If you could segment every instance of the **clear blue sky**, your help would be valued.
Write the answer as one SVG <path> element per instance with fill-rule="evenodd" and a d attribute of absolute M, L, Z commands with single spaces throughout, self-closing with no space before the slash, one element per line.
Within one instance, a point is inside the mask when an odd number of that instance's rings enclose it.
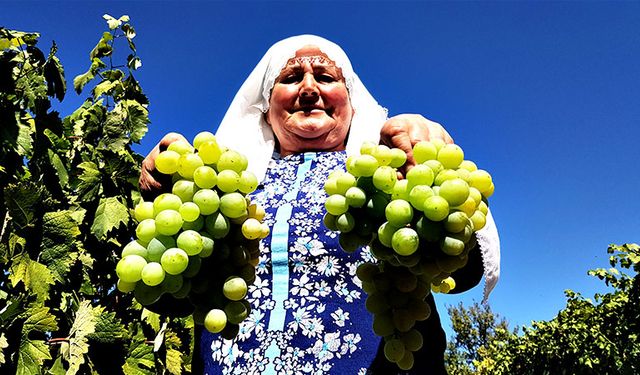
<path fill-rule="evenodd" d="M 493 174 L 497 190 L 490 203 L 502 237 L 502 277 L 490 300 L 493 309 L 517 325 L 528 325 L 533 320 L 551 319 L 565 303 L 563 289 L 573 289 L 589 295 L 603 288 L 585 273 L 588 269 L 607 266 L 606 246 L 610 243 L 638 242 L 640 230 L 640 146 L 640 2 L 539 3 L 497 2 L 410 3 L 360 2 L 269 2 L 229 4 L 220 2 L 21 2 L 0 2 L 0 26 L 42 33 L 41 48 L 46 49 L 55 39 L 69 81 L 89 67 L 88 54 L 105 28 L 102 14 L 129 15 L 138 33 L 135 41 L 144 65 L 137 76 L 150 99 L 151 130 L 136 151 L 145 155 L 165 132 L 178 130 L 189 138 L 204 129 L 215 130 L 236 90 L 269 46 L 280 38 L 303 33 L 315 33 L 337 42 L 345 49 L 362 80 L 375 97 L 394 114 L 415 112 L 444 124 L 468 157 Z M 441 315 L 445 315 L 444 305 L 481 298 L 481 286 L 464 295 L 439 297 Z M 70 90 L 64 104 L 57 107 L 65 116 L 83 100 Z"/>

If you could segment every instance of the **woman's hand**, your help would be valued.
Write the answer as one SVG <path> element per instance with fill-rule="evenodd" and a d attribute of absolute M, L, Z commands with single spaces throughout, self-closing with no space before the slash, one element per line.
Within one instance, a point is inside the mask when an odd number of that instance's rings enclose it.
<path fill-rule="evenodd" d="M 383 126 L 381 130 L 381 143 L 388 146 L 402 149 L 407 155 L 407 163 L 398 171 L 403 175 L 415 165 L 412 149 L 415 144 L 421 141 L 440 139 L 447 143 L 453 143 L 453 140 L 447 131 L 439 124 L 429 120 L 418 114 L 401 114 L 388 119 Z"/>
<path fill-rule="evenodd" d="M 180 133 L 167 133 L 144 159 L 141 166 L 141 172 L 139 180 L 139 187 L 143 197 L 146 200 L 150 200 L 171 187 L 171 177 L 158 172 L 155 168 L 155 159 L 161 151 L 165 151 L 170 144 L 176 141 L 181 140 L 188 142 Z"/>

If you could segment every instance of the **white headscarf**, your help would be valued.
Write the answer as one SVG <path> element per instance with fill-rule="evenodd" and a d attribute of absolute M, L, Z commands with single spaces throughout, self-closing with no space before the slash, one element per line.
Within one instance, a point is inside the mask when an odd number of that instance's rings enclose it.
<path fill-rule="evenodd" d="M 300 35 L 281 40 L 272 46 L 265 54 L 238 91 L 218 128 L 216 135 L 221 144 L 244 154 L 249 159 L 249 168 L 261 181 L 264 177 L 275 146 L 274 133 L 262 115 L 268 110 L 270 94 L 276 79 L 288 61 L 295 56 L 296 51 L 307 45 L 315 45 L 341 68 L 355 113 L 352 120 L 345 151 L 350 154 L 358 154 L 361 143 L 368 141 L 378 142 L 381 128 L 387 118 L 387 110 L 378 104 L 355 73 L 345 52 L 336 44 L 318 36 L 310 35 Z"/>
<path fill-rule="evenodd" d="M 257 177 L 260 182 L 264 177 L 273 153 L 275 144 L 274 134 L 271 128 L 266 122 L 263 114 L 268 110 L 270 94 L 276 79 L 289 60 L 294 57 L 297 50 L 308 45 L 315 45 L 341 68 L 355 113 L 352 120 L 346 147 L 347 154 L 359 154 L 359 148 L 364 141 L 372 141 L 378 143 L 380 130 L 387 118 L 387 110 L 379 105 L 356 75 L 346 54 L 338 45 L 323 38 L 312 35 L 299 35 L 279 41 L 268 50 L 238 91 L 218 128 L 216 135 L 221 144 L 247 156 L 249 162 L 248 167 Z M 492 217 L 489 212 L 486 226 L 477 235 L 483 259 L 485 282 L 483 297 L 485 301 L 498 280 L 500 272 L 500 245 L 498 233 Z"/>

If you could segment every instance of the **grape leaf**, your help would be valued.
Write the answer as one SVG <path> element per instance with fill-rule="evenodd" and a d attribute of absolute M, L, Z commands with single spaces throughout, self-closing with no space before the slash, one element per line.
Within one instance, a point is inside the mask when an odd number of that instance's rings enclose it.
<path fill-rule="evenodd" d="M 35 214 L 38 210 L 36 209 L 38 204 L 42 198 L 42 194 L 41 189 L 34 184 L 29 183 L 9 184 L 4 191 L 5 203 L 13 222 L 22 228 L 33 224 Z"/>
<path fill-rule="evenodd" d="M 23 314 L 26 318 L 26 319 L 23 325 L 22 332 L 23 339 L 26 338 L 31 331 L 49 332 L 58 330 L 57 322 L 55 316 L 50 313 L 48 307 L 39 306 L 41 307 L 34 307 L 30 308 Z"/>
<path fill-rule="evenodd" d="M 49 370 L 48 369 L 47 375 L 65 375 L 66 372 L 64 366 L 62 362 L 62 357 L 61 355 L 56 358 L 56 359 L 54 363 Z"/>
<path fill-rule="evenodd" d="M 4 333 L 3 332 L 0 336 L 0 365 L 5 363 L 6 361 L 4 351 L 4 349 L 8 347 L 9 345 Z"/>
<path fill-rule="evenodd" d="M 96 320 L 96 316 L 102 313 L 104 309 L 103 307 L 92 308 L 90 301 L 83 301 L 80 305 L 76 313 L 75 319 L 71 328 L 69 335 L 69 342 L 68 351 L 63 354 L 69 365 L 66 375 L 73 375 L 77 373 L 81 365 L 85 362 L 84 355 L 89 351 L 89 346 L 87 336 L 95 332 Z"/>
<path fill-rule="evenodd" d="M 18 131 L 17 138 L 15 141 L 15 145 L 16 151 L 20 156 L 27 157 L 31 155 L 33 146 L 33 138 L 32 136 L 35 130 L 35 121 L 28 113 L 21 116 L 16 112 L 16 118 L 18 125 Z"/>
<path fill-rule="evenodd" d="M 44 265 L 30 259 L 28 255 L 24 254 L 20 254 L 12 259 L 11 271 L 8 276 L 14 286 L 15 287 L 19 282 L 23 282 L 26 289 L 31 290 L 37 297 L 39 301 L 45 300 L 49 298 L 48 289 L 54 282 L 54 277 L 50 270 Z"/>
<path fill-rule="evenodd" d="M 86 161 L 78 165 L 78 168 L 82 170 L 82 174 L 78 177 L 80 181 L 77 186 L 79 198 L 82 200 L 92 200 L 102 192 L 101 178 L 101 174 L 96 164 L 90 161 Z"/>
<path fill-rule="evenodd" d="M 141 318 L 147 322 L 156 332 L 160 330 L 160 315 L 149 310 L 145 308 L 145 309 L 142 310 L 141 314 Z"/>
<path fill-rule="evenodd" d="M 106 67 L 105 63 L 98 58 L 92 58 L 92 62 L 90 67 L 87 72 L 84 73 L 75 77 L 73 81 L 74 86 L 74 90 L 79 94 L 83 91 L 82 90 L 87 83 L 94 79 L 99 70 Z"/>
<path fill-rule="evenodd" d="M 16 375 L 32 375 L 41 373 L 42 366 L 45 360 L 50 360 L 51 358 L 48 345 L 43 340 L 32 340 L 26 337 L 21 340 L 18 354 Z"/>
<path fill-rule="evenodd" d="M 96 324 L 94 333 L 89 334 L 87 338 L 103 343 L 113 343 L 122 340 L 128 336 L 128 331 L 122 323 L 120 319 L 117 318 L 114 312 L 110 312 L 104 313 L 96 315 Z"/>
<path fill-rule="evenodd" d="M 167 349 L 166 354 L 166 361 L 165 365 L 170 374 L 178 375 L 182 374 L 182 367 L 183 359 L 182 354 L 179 350 L 175 349 Z"/>
<path fill-rule="evenodd" d="M 81 234 L 80 230 L 77 223 L 72 217 L 70 211 L 58 211 L 54 212 L 46 212 L 43 218 L 42 233 L 42 240 L 40 261 L 49 267 L 53 272 L 55 278 L 60 282 L 64 282 L 66 275 L 70 268 L 77 258 L 78 255 L 75 248 L 75 238 Z"/>
<path fill-rule="evenodd" d="M 53 150 L 49 149 L 48 152 L 49 159 L 51 164 L 54 168 L 59 179 L 60 187 L 65 188 L 68 183 L 68 173 L 63 163 L 58 154 L 56 154 Z"/>
<path fill-rule="evenodd" d="M 154 355 L 152 349 L 152 347 L 145 342 L 145 338 L 140 331 L 135 336 L 130 344 L 126 361 L 122 368 L 125 375 L 155 375 L 154 366 Z"/>
<path fill-rule="evenodd" d="M 92 233 L 99 239 L 105 239 L 108 232 L 122 224 L 127 224 L 129 221 L 129 212 L 127 207 L 119 201 L 117 197 L 109 197 L 101 199 L 91 228 Z"/>

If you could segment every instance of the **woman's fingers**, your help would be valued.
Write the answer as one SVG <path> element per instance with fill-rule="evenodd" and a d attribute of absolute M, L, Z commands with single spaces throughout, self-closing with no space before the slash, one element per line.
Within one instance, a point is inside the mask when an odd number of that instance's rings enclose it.
<path fill-rule="evenodd" d="M 155 165 L 155 160 L 159 153 L 166 150 L 169 145 L 174 142 L 180 140 L 187 141 L 180 133 L 167 133 L 145 158 L 142 163 L 139 181 L 139 187 L 142 195 L 145 200 L 151 200 L 161 193 L 168 190 L 171 185 L 171 177 L 163 174 L 156 170 Z"/>

